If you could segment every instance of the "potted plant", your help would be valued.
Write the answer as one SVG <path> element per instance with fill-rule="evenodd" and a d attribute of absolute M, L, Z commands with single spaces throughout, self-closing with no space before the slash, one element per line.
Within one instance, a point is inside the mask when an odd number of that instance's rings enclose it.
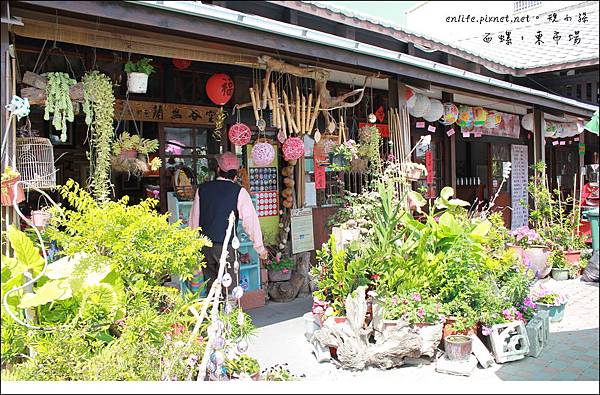
<path fill-rule="evenodd" d="M 260 366 L 256 359 L 251 357 L 246 354 L 243 354 L 234 359 L 226 359 L 225 363 L 225 367 L 227 371 L 229 378 L 235 378 L 239 379 L 244 378 L 251 378 L 255 381 L 259 380 L 260 376 Z"/>
<path fill-rule="evenodd" d="M 13 200 L 17 204 L 25 200 L 25 196 L 24 191 L 22 184 L 17 184 L 18 181 L 20 181 L 20 173 L 12 168 L 11 166 L 6 166 L 2 173 L 1 180 L 1 204 L 4 206 L 9 206 L 13 204 Z"/>
<path fill-rule="evenodd" d="M 265 261 L 266 268 L 268 269 L 268 275 L 269 281 L 274 282 L 288 281 L 291 279 L 292 271 L 294 266 L 294 262 L 289 258 L 283 258 L 279 256 L 275 256 L 273 260 L 269 259 Z"/>
<path fill-rule="evenodd" d="M 550 321 L 555 322 L 559 322 L 563 319 L 565 307 L 568 300 L 566 295 L 557 292 L 553 292 L 547 289 L 541 284 L 536 284 L 530 291 L 531 300 L 536 304 L 538 310 L 545 310 L 549 312 Z"/>
<path fill-rule="evenodd" d="M 124 69 L 128 77 L 127 84 L 128 82 L 128 91 L 131 93 L 146 93 L 149 75 L 155 71 L 153 66 L 149 63 L 153 60 L 145 57 L 134 63 L 134 62 L 129 61 L 125 64 Z"/>
<path fill-rule="evenodd" d="M 513 238 L 509 247 L 516 251 L 520 259 L 521 263 L 524 267 L 528 267 L 535 271 L 537 278 L 543 278 L 550 274 L 552 267 L 549 262 L 549 258 L 551 251 L 548 247 L 539 233 L 527 226 L 523 226 L 509 233 Z"/>
<path fill-rule="evenodd" d="M 333 171 L 343 171 L 351 169 L 350 162 L 355 159 L 359 159 L 358 154 L 358 146 L 354 140 L 350 139 L 344 143 L 337 146 L 333 148 L 329 155 L 329 159 L 331 164 L 330 167 Z"/>
<path fill-rule="evenodd" d="M 411 162 L 407 162 L 402 164 L 402 174 L 410 181 L 417 181 L 423 178 L 427 175 L 427 171 L 425 166 L 423 164 Z"/>
<path fill-rule="evenodd" d="M 134 159 L 140 154 L 147 155 L 156 151 L 159 147 L 159 143 L 157 139 L 146 139 L 141 137 L 137 134 L 132 135 L 127 132 L 123 132 L 112 145 L 113 154 L 118 156 L 123 159 Z"/>
<path fill-rule="evenodd" d="M 554 250 L 550 256 L 549 261 L 552 266 L 551 274 L 552 278 L 558 281 L 563 281 L 569 279 L 569 274 L 570 270 L 568 264 L 565 254 L 562 250 Z"/>
<path fill-rule="evenodd" d="M 37 210 L 33 210 L 31 214 L 31 219 L 33 223 L 33 225 L 39 228 L 44 229 L 47 225 L 51 217 L 50 208 L 48 207 L 42 207 L 41 209 Z"/>

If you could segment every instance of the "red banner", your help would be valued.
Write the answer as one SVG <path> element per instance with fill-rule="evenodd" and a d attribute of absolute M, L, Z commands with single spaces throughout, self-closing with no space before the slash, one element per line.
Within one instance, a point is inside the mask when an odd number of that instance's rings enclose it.
<path fill-rule="evenodd" d="M 425 164 L 428 174 L 427 173 L 427 178 L 426 180 L 428 184 L 432 184 L 434 179 L 434 168 L 432 151 L 428 150 L 427 152 L 426 150 L 425 160 Z"/>
<path fill-rule="evenodd" d="M 315 156 L 314 161 L 314 171 L 315 185 L 315 189 L 325 189 L 326 187 L 326 170 L 324 166 L 321 166 L 320 161 L 318 161 Z"/>

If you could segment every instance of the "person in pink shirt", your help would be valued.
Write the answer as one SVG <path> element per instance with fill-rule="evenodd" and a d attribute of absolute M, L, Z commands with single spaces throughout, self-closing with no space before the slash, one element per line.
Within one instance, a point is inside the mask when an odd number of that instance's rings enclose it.
<path fill-rule="evenodd" d="M 228 223 L 229 214 L 233 211 L 236 217 L 236 228 L 238 219 L 242 220 L 243 229 L 253 243 L 253 247 L 262 259 L 268 258 L 268 253 L 263 244 L 263 240 L 258 217 L 250 196 L 246 190 L 236 183 L 237 174 L 240 164 L 239 160 L 233 152 L 226 152 L 217 157 L 218 166 L 216 179 L 202 184 L 197 189 L 190 214 L 189 225 L 192 229 L 200 228 L 201 232 L 213 242 L 213 247 L 204 247 L 202 251 L 205 257 L 206 265 L 203 271 L 208 291 L 218 274 L 219 262 Z M 237 277 L 234 272 L 233 263 L 234 252 L 229 244 L 229 255 L 228 260 L 231 264 L 228 270 L 234 281 Z"/>

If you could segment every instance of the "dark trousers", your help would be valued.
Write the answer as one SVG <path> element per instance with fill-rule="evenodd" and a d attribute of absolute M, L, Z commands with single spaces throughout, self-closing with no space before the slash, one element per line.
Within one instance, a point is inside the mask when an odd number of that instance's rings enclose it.
<path fill-rule="evenodd" d="M 212 247 L 203 247 L 202 252 L 204 255 L 206 263 L 206 267 L 202 269 L 207 286 L 206 287 L 207 296 L 210 291 L 211 286 L 218 275 L 219 269 L 219 262 L 223 246 L 222 244 L 214 243 Z M 236 286 L 238 285 L 238 275 L 235 274 L 234 269 L 234 250 L 229 244 L 227 262 L 230 262 L 230 268 L 225 267 L 224 273 L 227 272 L 231 275 L 232 281 L 231 285 L 229 287 L 229 293 Z M 223 286 L 222 291 L 223 298 L 226 294 L 226 290 Z"/>

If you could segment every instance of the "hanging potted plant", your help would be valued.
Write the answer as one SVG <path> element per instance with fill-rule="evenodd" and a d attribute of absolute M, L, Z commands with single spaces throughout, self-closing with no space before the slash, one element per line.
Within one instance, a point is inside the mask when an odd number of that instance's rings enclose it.
<path fill-rule="evenodd" d="M 329 152 L 330 168 L 334 171 L 344 171 L 350 169 L 350 162 L 354 159 L 358 159 L 358 146 L 354 140 L 349 140 L 344 143 L 335 147 Z"/>
<path fill-rule="evenodd" d="M 149 75 L 155 71 L 153 66 L 150 63 L 153 59 L 143 58 L 134 63 L 129 61 L 125 64 L 124 69 L 127 74 L 128 91 L 131 93 L 146 93 Z"/>
<path fill-rule="evenodd" d="M 112 147 L 113 156 L 111 161 L 113 169 L 119 172 L 132 173 L 138 177 L 146 173 L 150 170 L 155 171 L 160 168 L 162 163 L 159 157 L 155 157 L 150 161 L 148 155 L 158 150 L 159 144 L 158 140 L 154 139 L 149 139 L 141 138 L 138 134 L 131 135 L 127 132 L 123 132 L 113 144 Z M 145 156 L 145 160 L 139 159 L 140 154 Z"/>
<path fill-rule="evenodd" d="M 9 166 L 7 166 L 2 173 L 1 180 L 1 204 L 4 206 L 9 206 L 13 204 L 13 200 L 17 204 L 25 200 L 24 190 L 22 184 L 17 184 L 18 181 L 20 181 L 20 173 Z"/>
<path fill-rule="evenodd" d="M 41 229 L 45 229 L 51 217 L 51 214 L 49 210 L 49 207 L 42 207 L 41 209 L 37 210 L 33 210 L 31 214 L 31 219 L 33 223 L 33 225 Z"/>

